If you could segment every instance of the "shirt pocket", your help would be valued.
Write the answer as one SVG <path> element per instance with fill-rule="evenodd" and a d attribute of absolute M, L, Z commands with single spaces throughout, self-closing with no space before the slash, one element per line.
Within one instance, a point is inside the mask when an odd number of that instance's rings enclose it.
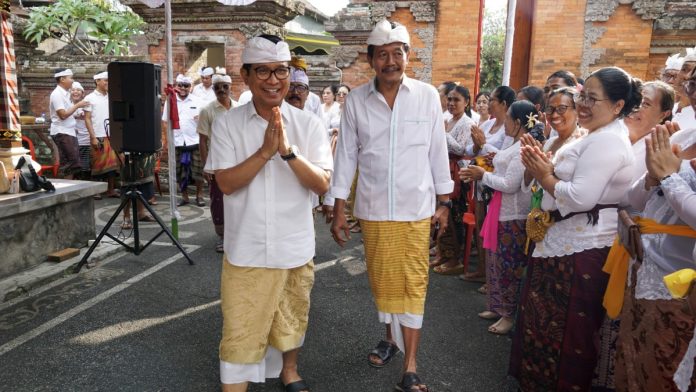
<path fill-rule="evenodd" d="M 413 146 L 424 146 L 428 144 L 430 138 L 431 120 L 428 118 L 407 118 L 402 121 L 403 129 L 403 141 L 404 145 Z"/>

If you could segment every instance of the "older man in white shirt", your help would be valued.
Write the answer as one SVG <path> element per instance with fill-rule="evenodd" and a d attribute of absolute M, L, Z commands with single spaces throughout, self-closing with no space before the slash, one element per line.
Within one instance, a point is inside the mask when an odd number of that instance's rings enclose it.
<path fill-rule="evenodd" d="M 212 78 L 215 73 L 214 69 L 211 67 L 203 67 L 199 73 L 201 81 L 201 83 L 197 84 L 192 90 L 191 94 L 196 96 L 205 104 L 216 100 L 216 95 L 213 89 L 213 85 Z"/>
<path fill-rule="evenodd" d="M 189 93 L 192 82 L 189 77 L 180 74 L 176 77 L 177 105 L 180 129 L 173 130 L 177 167 L 177 176 L 182 199 L 178 205 L 183 206 L 190 203 L 187 189 L 190 179 L 194 181 L 196 188 L 196 205 L 201 207 L 206 205 L 202 195 L 204 177 L 203 176 L 203 167 L 204 163 L 201 159 L 199 148 L 199 136 L 197 129 L 200 109 L 203 105 L 199 98 Z M 162 127 L 166 128 L 166 122 L 169 115 L 169 104 L 167 100 L 162 116 Z"/>
<path fill-rule="evenodd" d="M 199 146 L 199 150 L 202 162 L 207 162 L 211 136 L 214 130 L 213 125 L 216 118 L 223 115 L 234 107 L 238 106 L 236 101 L 231 98 L 231 77 L 227 75 L 219 75 L 217 74 L 212 77 L 212 85 L 217 98 L 202 108 L 200 112 L 197 129 L 200 139 Z M 216 233 L 219 237 L 215 247 L 216 252 L 220 253 L 224 252 L 223 244 L 224 228 L 224 218 L 223 195 L 217 184 L 214 175 L 204 173 L 204 177 L 208 179 L 210 191 L 211 215 Z M 223 124 L 218 123 L 218 127 Z"/>
<path fill-rule="evenodd" d="M 266 378 L 280 377 L 286 391 L 300 392 L 310 390 L 297 371 L 297 355 L 303 343 L 308 321 L 310 293 L 314 279 L 315 238 L 312 211 L 312 195 L 326 193 L 333 164 L 321 120 L 284 102 L 289 86 L 290 54 L 288 45 L 275 36 L 263 35 L 248 40 L 243 53 L 241 75 L 253 94 L 251 102 L 228 111 L 215 119 L 207 168 L 213 171 L 217 182 L 224 195 L 225 220 L 234 220 L 235 225 L 225 225 L 224 250 L 221 284 L 223 327 L 220 349 L 220 371 L 223 391 L 246 391 L 249 382 L 264 382 Z"/>
<path fill-rule="evenodd" d="M 61 171 L 65 179 L 72 179 L 76 173 L 81 170 L 78 142 L 76 135 L 76 121 L 73 115 L 78 109 L 83 108 L 88 105 L 87 101 L 83 100 L 73 105 L 70 95 L 70 90 L 73 83 L 73 73 L 71 69 L 60 68 L 55 71 L 54 77 L 57 83 L 56 87 L 50 95 L 49 110 L 51 119 L 50 134 L 57 146 L 59 151 Z"/>
<path fill-rule="evenodd" d="M 428 252 L 431 221 L 438 224 L 441 232 L 445 229 L 451 203 L 449 197 L 454 185 L 450 175 L 443 118 L 438 93 L 433 86 L 409 78 L 403 73 L 408 62 L 410 37 L 405 27 L 384 20 L 379 22 L 368 38 L 368 60 L 377 75 L 370 82 L 353 90 L 346 99 L 335 157 L 335 172 L 330 193 L 335 199 L 334 218 L 331 230 L 335 240 L 342 246 L 349 234 L 344 208 L 356 170 L 359 169 L 354 215 L 360 219 L 370 282 L 381 322 L 386 323 L 386 336 L 368 356 L 369 364 L 375 367 L 385 366 L 399 349 L 405 352 L 402 378 L 396 388 L 403 391 L 422 390 L 425 386 L 416 373 L 416 357 L 423 317 L 428 278 Z"/>

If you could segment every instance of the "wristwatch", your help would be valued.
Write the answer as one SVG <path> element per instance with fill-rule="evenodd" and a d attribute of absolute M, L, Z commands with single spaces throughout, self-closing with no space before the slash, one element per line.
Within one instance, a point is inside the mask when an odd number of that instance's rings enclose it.
<path fill-rule="evenodd" d="M 289 153 L 286 155 L 281 155 L 281 159 L 285 161 L 289 161 L 296 158 L 299 154 L 299 150 L 297 146 L 295 145 L 291 145 L 289 149 Z"/>
<path fill-rule="evenodd" d="M 446 200 L 448 201 L 438 201 L 438 206 L 446 207 L 450 209 L 452 209 L 453 203 L 451 200 Z"/>

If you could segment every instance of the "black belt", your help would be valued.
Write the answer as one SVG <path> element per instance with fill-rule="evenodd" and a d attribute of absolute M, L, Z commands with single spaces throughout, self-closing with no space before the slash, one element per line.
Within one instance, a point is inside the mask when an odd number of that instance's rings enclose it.
<path fill-rule="evenodd" d="M 557 222 L 568 219 L 576 215 L 583 214 L 587 214 L 588 219 L 587 224 L 595 225 L 598 223 L 599 215 L 599 211 L 603 209 L 610 208 L 618 208 L 618 204 L 598 204 L 590 210 L 579 212 L 572 212 L 562 217 L 558 210 L 551 211 L 550 215 L 554 222 Z"/>

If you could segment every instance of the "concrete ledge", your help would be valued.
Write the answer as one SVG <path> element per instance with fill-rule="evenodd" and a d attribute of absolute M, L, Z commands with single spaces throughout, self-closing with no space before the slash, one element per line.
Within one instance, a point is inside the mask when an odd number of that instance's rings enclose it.
<path fill-rule="evenodd" d="M 0 248 L 4 254 L 0 261 L 0 279 L 37 265 L 45 260 L 48 254 L 68 247 L 83 248 L 89 240 L 96 237 L 93 196 L 106 190 L 106 183 L 80 181 L 54 180 L 56 191 L 50 193 L 42 191 L 24 194 L 0 195 Z"/>

